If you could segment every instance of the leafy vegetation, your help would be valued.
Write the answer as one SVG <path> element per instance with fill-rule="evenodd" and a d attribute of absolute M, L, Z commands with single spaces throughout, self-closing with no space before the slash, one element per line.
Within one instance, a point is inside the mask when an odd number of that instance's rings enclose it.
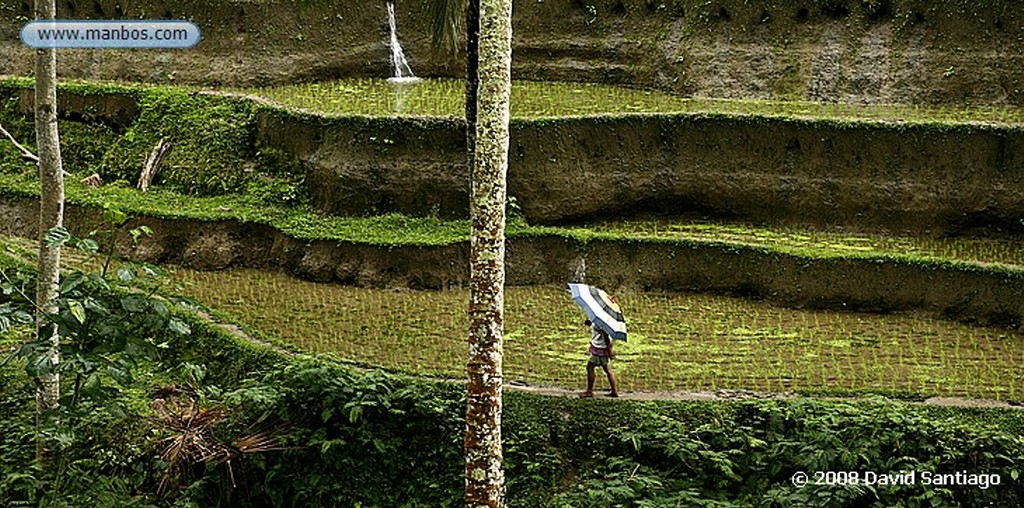
<path fill-rule="evenodd" d="M 253 157 L 254 109 L 252 104 L 215 97 L 190 95 L 178 90 L 153 88 L 137 93 L 140 116 L 123 135 L 119 137 L 107 151 L 99 168 L 100 175 L 109 181 L 122 180 L 132 182 L 138 179 L 138 172 L 149 153 L 162 137 L 174 145 L 165 161 L 164 170 L 158 175 L 161 181 L 181 191 L 203 195 L 218 194 L 243 189 L 247 179 L 245 163 Z"/>
<path fill-rule="evenodd" d="M 939 488 L 922 485 L 920 480 L 911 485 L 815 485 L 817 472 L 877 472 L 951 473 L 957 471 L 1000 471 L 1001 478 L 1018 478 L 1021 459 L 1020 439 L 970 422 L 977 414 L 956 415 L 956 410 L 931 411 L 879 400 L 853 403 L 800 400 L 784 402 L 754 401 L 720 405 L 693 403 L 633 405 L 629 407 L 590 407 L 567 418 L 557 435 L 570 442 L 581 459 L 572 487 L 558 495 L 556 505 L 587 506 L 617 506 L 635 504 L 641 506 L 981 506 L 996 500 L 1020 499 L 1020 485 L 1012 481 L 1002 487 L 978 488 Z M 792 479 L 802 471 L 812 480 L 805 487 L 794 483 Z M 992 451 L 1009 444 L 1006 454 Z"/>
<path fill-rule="evenodd" d="M 146 158 L 162 138 L 172 145 L 155 182 L 185 195 L 220 195 L 231 192 L 244 193 L 253 186 L 253 195 L 272 193 L 278 198 L 302 184 L 301 178 L 293 174 L 294 162 L 278 154 L 258 153 L 254 139 L 256 103 L 212 95 L 192 94 L 183 89 L 113 84 L 69 83 L 61 86 L 60 91 L 86 96 L 123 95 L 137 102 L 138 116 L 125 128 L 110 125 L 91 110 L 83 114 L 92 120 L 65 119 L 61 124 L 62 133 L 61 142 L 67 164 L 66 169 L 82 177 L 96 172 L 107 182 L 123 182 L 134 186 Z M 34 140 L 30 124 L 20 112 L 19 99 L 21 92 L 31 87 L 31 81 L 19 79 L 0 80 L 0 120 L 18 140 Z M 0 163 L 6 172 L 27 168 L 6 141 L 0 145 Z M 296 194 L 286 204 L 295 204 Z"/>
<path fill-rule="evenodd" d="M 31 376 L 10 364 L 0 367 L 0 414 L 5 452 L 0 459 L 0 503 L 15 505 L 49 499 L 54 506 L 294 506 L 454 506 L 460 504 L 462 484 L 461 455 L 463 388 L 459 383 L 430 382 L 344 366 L 327 354 L 288 360 L 186 314 L 174 312 L 191 330 L 190 335 L 164 334 L 167 345 L 158 358 L 137 362 L 133 383 L 109 393 L 107 399 L 83 398 L 64 441 L 65 479 L 58 496 L 41 491 L 32 466 Z M 507 391 L 504 432 L 511 506 L 750 506 L 826 506 L 978 506 L 994 502 L 1015 504 L 1024 499 L 1024 491 L 1016 481 L 1024 460 L 1024 413 L 1015 410 L 930 408 L 883 401 L 833 402 L 801 399 L 785 401 L 631 403 L 541 396 Z M 267 429 L 288 449 L 236 459 L 230 477 L 225 468 L 199 465 L 179 471 L 179 488 L 156 494 L 168 464 L 158 459 L 172 435 L 151 417 L 152 385 L 192 383 L 202 406 L 229 414 L 210 437 L 236 435 L 243 429 Z M 954 473 L 961 470 L 1000 476 L 1000 484 L 987 487 L 944 488 L 910 485 L 862 487 L 810 486 L 800 489 L 789 480 L 795 472 L 848 471 Z M 17 323 L 0 340 L 5 350 L 17 349 L 31 332 Z M 28 252 L 14 247 L 1 259 L 8 275 Z M 99 400 L 115 403 L 122 411 L 109 411 Z M 408 305 L 395 307 L 416 322 Z M 513 298 L 509 308 L 516 309 L 524 303 Z M 305 321 L 319 318 L 296 314 Z M 105 299 L 103 290 L 91 297 Z"/>
<path fill-rule="evenodd" d="M 228 387 L 262 368 L 273 368 L 276 356 L 263 350 L 246 354 L 246 346 L 237 344 L 229 348 L 215 329 L 178 307 L 186 300 L 155 293 L 163 287 L 162 271 L 152 266 L 120 262 L 112 263 L 108 255 L 97 256 L 99 245 L 115 242 L 126 217 L 114 209 L 106 212 L 109 227 L 86 239 L 73 238 L 61 228 L 48 232 L 46 241 L 78 247 L 77 265 L 89 268 L 69 270 L 62 278 L 56 314 L 44 316 L 59 326 L 61 362 L 55 366 L 40 354 L 47 347 L 33 337 L 32 298 L 36 277 L 30 261 L 33 251 L 7 245 L 0 255 L 0 385 L 0 424 L 5 429 L 3 458 L 0 462 L 0 506 L 163 506 L 154 490 L 161 477 L 167 478 L 173 468 L 166 454 L 157 453 L 167 429 L 157 424 L 168 418 L 148 419 L 153 387 L 179 386 L 206 378 L 207 369 L 216 369 L 215 380 Z M 60 445 L 56 473 L 42 472 L 33 461 L 35 444 L 34 377 L 41 371 L 59 371 L 63 383 L 60 418 L 44 425 L 44 432 Z M 228 455 L 247 449 L 235 442 Z M 149 233 L 144 229 L 122 232 L 134 236 Z"/>
<path fill-rule="evenodd" d="M 1018 434 L 1024 425 L 1020 411 L 918 407 L 879 400 L 852 403 L 804 400 L 786 401 L 630 403 L 546 397 L 512 391 L 506 392 L 505 449 L 511 506 L 617 506 L 621 504 L 711 506 L 827 506 L 980 506 L 990 502 L 1017 503 L 1024 494 L 1016 481 L 1024 458 L 1024 444 Z M 64 486 L 63 505 L 174 506 L 255 505 L 302 506 L 456 506 L 461 498 L 462 388 L 456 384 L 424 382 L 342 366 L 324 357 L 306 357 L 266 370 L 225 377 L 217 364 L 208 364 L 201 392 L 234 408 L 231 426 L 243 427 L 258 419 L 273 426 L 289 450 L 244 458 L 235 464 L 234 486 L 221 469 L 197 469 L 174 497 L 156 498 L 157 481 L 163 473 L 155 459 L 160 449 L 149 423 L 136 412 L 103 423 L 95 417 L 84 423 L 67 449 L 73 481 Z M 9 366 L 0 370 L 5 381 L 0 398 L 7 408 L 0 417 L 5 429 L 25 429 L 4 434 L 5 454 L 0 462 L 1 498 L 8 504 L 32 499 L 30 426 L 30 378 Z M 986 488 L 937 488 L 918 485 L 847 488 L 822 486 L 794 487 L 789 479 L 795 472 L 850 471 L 951 473 L 962 470 L 1000 475 L 1000 484 Z M 199 323 L 194 333 L 245 363 L 249 348 Z M 173 350 L 186 351 L 189 343 L 178 343 Z M 147 412 L 136 397 L 135 411 Z"/>
<path fill-rule="evenodd" d="M 970 411 L 916 407 L 878 400 L 855 403 L 818 402 L 809 400 L 720 403 L 615 403 L 540 396 L 508 391 L 503 433 L 511 506 L 745 506 L 763 504 L 770 506 L 892 506 L 901 499 L 909 506 L 980 505 L 989 500 L 1019 499 L 1022 489 L 1009 479 L 1021 466 L 1024 442 L 1013 433 L 1022 423 L 1020 412 Z M 269 475 L 279 480 L 273 484 L 251 484 L 249 499 L 287 500 L 307 505 L 455 506 L 460 501 L 460 456 L 462 391 L 453 385 L 416 382 L 377 373 L 360 373 L 332 362 L 306 358 L 254 381 L 229 396 L 235 400 L 268 410 L 296 425 L 294 448 L 247 468 L 254 477 Z M 824 486 L 794 487 L 789 479 L 796 471 L 915 471 L 950 472 L 962 469 L 992 472 L 1008 479 L 988 489 L 933 489 L 919 485 L 844 489 Z"/>

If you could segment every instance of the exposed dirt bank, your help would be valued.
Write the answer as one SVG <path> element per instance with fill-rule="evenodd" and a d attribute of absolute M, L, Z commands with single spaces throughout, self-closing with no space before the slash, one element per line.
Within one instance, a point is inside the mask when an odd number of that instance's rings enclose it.
<path fill-rule="evenodd" d="M 511 124 L 509 191 L 530 224 L 555 224 L 595 218 L 626 217 L 642 214 L 693 214 L 758 223 L 885 231 L 916 235 L 956 234 L 978 230 L 1012 232 L 1024 231 L 1024 130 L 1018 126 L 965 124 L 902 124 L 760 117 L 680 114 L 517 120 Z M 177 126 L 160 101 L 149 101 L 149 122 L 137 120 L 141 110 L 130 93 L 61 93 L 61 110 L 67 125 L 104 123 L 114 128 L 109 146 L 91 136 L 92 129 L 63 129 L 66 144 L 90 147 L 91 156 L 107 162 L 124 159 L 129 137 L 167 138 L 198 150 L 215 142 L 242 159 L 225 161 L 215 171 L 206 163 L 185 159 L 190 169 L 164 172 L 179 187 L 210 179 L 227 182 L 242 181 L 268 149 L 287 162 L 287 171 L 301 173 L 302 189 L 316 207 L 330 214 L 362 216 L 396 212 L 412 216 L 468 217 L 469 200 L 463 121 L 446 118 L 323 117 L 260 104 L 251 115 L 224 119 L 240 125 L 230 136 L 196 139 L 195 127 Z M 31 90 L 11 90 L 23 113 L 31 111 Z M 217 108 L 226 100 L 241 110 L 245 98 L 215 97 Z M 66 167 L 88 167 L 96 161 L 65 160 Z M 111 180 L 126 176 L 103 174 Z"/>
<path fill-rule="evenodd" d="M 1024 130 L 1014 127 L 911 125 L 798 120 L 777 118 L 653 115 L 610 118 L 578 118 L 514 121 L 511 127 L 509 188 L 530 223 L 561 223 L 592 217 L 624 216 L 640 212 L 695 213 L 752 221 L 869 228 L 912 233 L 955 233 L 980 227 L 1020 230 L 1024 207 Z M 302 163 L 315 205 L 330 213 L 353 216 L 392 211 L 413 215 L 467 216 L 468 184 L 462 123 L 452 120 L 322 118 L 265 109 L 258 117 L 257 143 L 293 153 Z"/>
<path fill-rule="evenodd" d="M 1024 321 L 1024 274 L 986 270 L 967 264 L 960 266 L 862 259 L 813 259 L 750 248 L 722 245 L 627 241 L 594 241 L 585 246 L 560 236 L 509 239 L 507 255 L 507 282 L 511 285 L 561 284 L 572 279 L 583 255 L 586 259 L 588 281 L 612 289 L 623 289 L 716 292 L 765 299 L 791 306 L 880 312 L 918 308 L 938 312 L 959 320 L 1017 326 Z M 128 226 L 148 225 L 157 233 L 135 246 L 121 245 L 123 253 L 153 262 L 178 264 L 203 269 L 218 269 L 233 266 L 281 269 L 311 280 L 340 282 L 359 286 L 434 289 L 465 286 L 468 281 L 468 247 L 467 243 L 430 247 L 383 247 L 332 241 L 303 242 L 294 239 L 268 226 L 227 221 L 207 222 L 137 217 Z M 0 203 L 0 233 L 31 237 L 36 235 L 37 202 L 22 198 L 1 198 Z M 82 235 L 96 226 L 99 210 L 70 206 L 67 214 L 69 227 Z"/>
<path fill-rule="evenodd" d="M 583 1 L 519 2 L 514 12 L 513 73 L 518 79 L 595 81 L 636 84 L 697 96 L 804 99 L 825 101 L 975 104 L 1023 104 L 1024 92 L 1024 12 L 1014 0 L 979 2 L 960 0 L 806 0 L 790 2 L 759 0 L 591 0 Z M 61 50 L 60 66 L 63 78 L 114 79 L 167 83 L 266 84 L 360 76 L 390 76 L 385 2 L 346 1 L 234 0 L 218 2 L 154 0 L 134 1 L 98 0 L 91 2 L 60 2 L 59 17 L 75 19 L 189 19 L 201 27 L 202 41 L 192 50 Z M 459 75 L 463 58 L 433 53 L 428 40 L 428 2 L 402 1 L 397 8 L 399 34 L 415 72 L 421 75 Z M 0 75 L 29 75 L 32 67 L 32 51 L 21 44 L 17 32 L 32 15 L 30 1 L 0 0 Z"/>

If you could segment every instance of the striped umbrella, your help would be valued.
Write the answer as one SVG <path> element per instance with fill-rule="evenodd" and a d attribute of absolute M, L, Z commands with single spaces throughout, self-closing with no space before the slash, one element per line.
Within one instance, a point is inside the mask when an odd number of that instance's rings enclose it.
<path fill-rule="evenodd" d="M 570 283 L 568 285 L 574 301 L 583 309 L 589 318 L 614 339 L 625 341 L 627 336 L 626 325 L 623 315 L 619 306 L 605 291 L 591 285 Z"/>

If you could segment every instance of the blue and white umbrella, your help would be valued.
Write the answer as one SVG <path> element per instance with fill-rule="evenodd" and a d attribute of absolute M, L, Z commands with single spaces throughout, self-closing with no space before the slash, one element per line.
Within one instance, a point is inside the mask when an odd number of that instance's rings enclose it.
<path fill-rule="evenodd" d="M 625 341 L 627 336 L 626 324 L 620 308 L 613 298 L 600 288 L 584 284 L 569 283 L 568 286 L 574 300 L 585 312 L 590 320 L 596 324 L 613 339 Z"/>

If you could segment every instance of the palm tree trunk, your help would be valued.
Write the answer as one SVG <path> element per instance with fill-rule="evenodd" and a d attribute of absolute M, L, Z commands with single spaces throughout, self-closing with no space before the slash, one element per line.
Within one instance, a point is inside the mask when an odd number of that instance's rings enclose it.
<path fill-rule="evenodd" d="M 40 213 L 40 226 L 39 274 L 36 297 L 39 314 L 37 318 L 37 333 L 40 339 L 47 338 L 51 346 L 45 354 L 50 368 L 37 376 L 36 411 L 37 459 L 45 470 L 49 469 L 51 451 L 43 429 L 46 424 L 55 420 L 59 409 L 60 381 L 56 368 L 60 360 L 58 347 L 59 341 L 56 325 L 47 325 L 42 313 L 55 313 L 59 286 L 60 246 L 47 246 L 44 236 L 47 230 L 63 225 L 64 187 L 57 119 L 56 76 L 56 53 L 54 49 L 40 49 L 36 51 L 35 70 L 35 122 L 41 186 Z M 54 19 L 56 15 L 56 0 L 36 0 L 36 19 Z"/>
<path fill-rule="evenodd" d="M 504 262 L 506 179 L 508 162 L 511 47 L 511 0 L 481 0 L 479 4 L 479 85 L 475 121 L 467 125 L 476 126 L 471 171 L 471 277 L 468 384 L 465 449 L 466 455 L 466 507 L 500 507 L 504 505 L 504 477 L 501 446 L 503 295 L 505 275 Z"/>

